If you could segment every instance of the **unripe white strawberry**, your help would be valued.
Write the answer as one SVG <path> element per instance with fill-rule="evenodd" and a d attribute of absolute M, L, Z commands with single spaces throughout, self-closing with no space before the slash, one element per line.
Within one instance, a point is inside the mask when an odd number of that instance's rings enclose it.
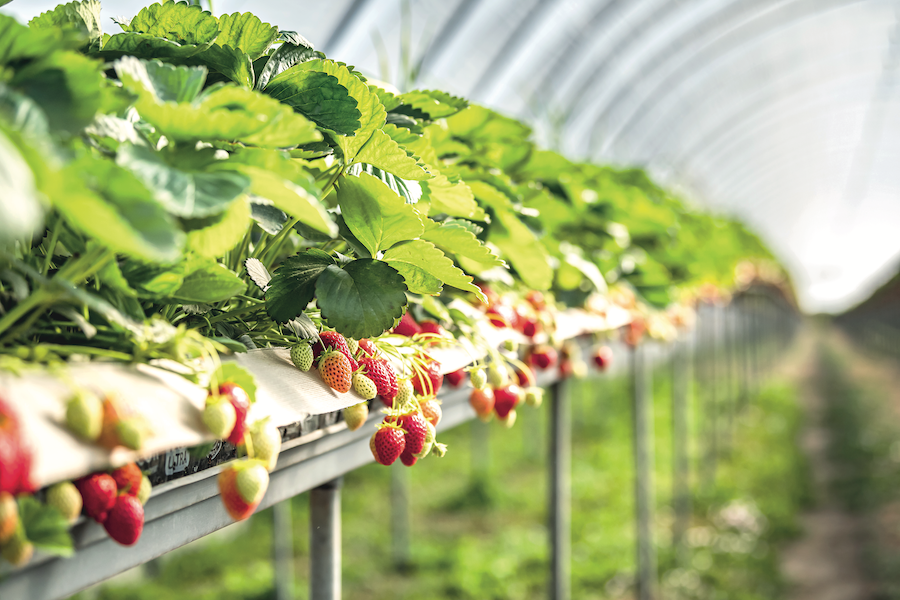
<path fill-rule="evenodd" d="M 395 406 L 401 407 L 412 401 L 415 391 L 410 379 L 397 380 L 398 387 L 398 391 L 394 401 Z"/>
<path fill-rule="evenodd" d="M 309 371 L 313 364 L 314 354 L 310 345 L 304 341 L 290 348 L 290 356 L 291 360 L 296 367 L 302 371 Z"/>
<path fill-rule="evenodd" d="M 360 428 L 366 420 L 368 416 L 368 407 L 366 401 L 343 409 L 343 418 L 349 430 L 354 431 Z"/>
<path fill-rule="evenodd" d="M 101 400 L 93 394 L 85 390 L 78 390 L 68 402 L 66 408 L 66 425 L 75 434 L 88 441 L 94 441 L 99 437 L 103 423 L 103 406 Z"/>
<path fill-rule="evenodd" d="M 46 497 L 46 504 L 55 508 L 59 511 L 70 524 L 74 522 L 81 513 L 83 503 L 81 495 L 73 483 L 67 481 L 55 484 L 48 489 Z"/>
<path fill-rule="evenodd" d="M 248 453 L 253 459 L 259 459 L 269 472 L 274 470 L 281 447 L 281 436 L 277 427 L 267 418 L 256 422 L 250 427 L 245 437 L 245 441 L 249 439 L 246 444 Z"/>
<path fill-rule="evenodd" d="M 525 402 L 530 406 L 534 407 L 538 407 L 541 405 L 543 398 L 543 389 L 538 387 L 528 387 L 525 392 Z"/>
<path fill-rule="evenodd" d="M 506 387 L 509 382 L 509 376 L 508 371 L 505 365 L 498 362 L 493 362 L 488 368 L 488 373 L 487 375 L 490 386 L 496 389 Z"/>
<path fill-rule="evenodd" d="M 150 498 L 152 490 L 152 485 L 149 479 L 146 475 L 142 475 L 142 478 L 138 493 L 137 498 L 142 505 L 145 505 L 148 499 Z"/>
<path fill-rule="evenodd" d="M 487 377 L 484 369 L 480 368 L 476 368 L 471 371 L 470 376 L 470 381 L 473 388 L 481 390 L 484 389 L 487 384 Z"/>

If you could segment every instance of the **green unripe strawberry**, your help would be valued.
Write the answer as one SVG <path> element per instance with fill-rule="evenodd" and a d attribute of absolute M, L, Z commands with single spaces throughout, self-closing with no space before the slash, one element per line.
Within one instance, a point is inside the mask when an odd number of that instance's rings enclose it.
<path fill-rule="evenodd" d="M 410 379 L 403 379 L 397 381 L 398 387 L 398 391 L 394 401 L 395 406 L 401 407 L 411 402 L 414 396 L 415 391 Z"/>
<path fill-rule="evenodd" d="M 150 498 L 152 490 L 152 485 L 149 479 L 146 475 L 142 475 L 142 479 L 137 496 L 138 501 L 144 506 L 149 498 Z"/>
<path fill-rule="evenodd" d="M 353 376 L 353 388 L 356 393 L 360 395 L 363 399 L 368 400 L 374 399 L 377 394 L 377 387 L 371 379 L 362 373 L 355 373 Z"/>
<path fill-rule="evenodd" d="M 307 343 L 303 342 L 290 348 L 290 356 L 291 360 L 296 367 L 304 372 L 309 371 L 312 366 L 314 357 L 312 347 Z"/>
<path fill-rule="evenodd" d="M 275 467 L 281 447 L 281 435 L 277 427 L 268 419 L 264 419 L 251 425 L 245 438 L 250 440 L 246 444 L 248 453 L 251 457 L 260 460 L 265 466 L 270 473 Z"/>
<path fill-rule="evenodd" d="M 346 340 L 348 347 L 350 351 L 351 355 L 356 356 L 358 352 L 359 348 L 359 343 L 357 340 L 348 337 Z"/>
<path fill-rule="evenodd" d="M 530 406 L 534 407 L 538 407 L 542 404 L 543 396 L 543 389 L 538 387 L 530 387 L 525 390 L 525 402 Z"/>
<path fill-rule="evenodd" d="M 0 492 L 0 546 L 6 543 L 15 533 L 19 523 L 18 508 L 16 501 L 12 494 L 5 492 Z"/>
<path fill-rule="evenodd" d="M 3 545 L 2 552 L 2 557 L 14 566 L 22 566 L 29 562 L 34 552 L 34 548 L 31 542 L 27 538 L 25 534 L 24 528 L 20 522 L 14 533 L 8 541 Z"/>
<path fill-rule="evenodd" d="M 470 381 L 473 387 L 480 390 L 484 389 L 487 384 L 487 377 L 484 369 L 480 368 L 476 368 L 471 371 L 470 376 Z"/>
<path fill-rule="evenodd" d="M 343 418 L 349 430 L 354 431 L 360 428 L 365 422 L 368 416 L 368 407 L 366 401 L 343 409 Z"/>
<path fill-rule="evenodd" d="M 122 446 L 136 451 L 142 448 L 147 437 L 149 437 L 149 430 L 146 423 L 143 418 L 137 417 L 130 417 L 122 420 L 114 427 Z"/>
<path fill-rule="evenodd" d="M 516 352 L 518 349 L 518 342 L 514 339 L 508 339 L 503 342 L 503 349 L 510 352 Z"/>
<path fill-rule="evenodd" d="M 78 390 L 72 398 L 68 401 L 66 409 L 66 424 L 71 431 L 83 439 L 90 441 L 94 441 L 99 437 L 103 423 L 103 406 L 100 398 L 85 390 Z"/>
<path fill-rule="evenodd" d="M 263 462 L 255 462 L 242 469 L 237 472 L 235 480 L 236 490 L 245 501 L 250 504 L 258 504 L 266 492 L 269 480 L 268 473 Z"/>
<path fill-rule="evenodd" d="M 497 362 L 493 362 L 488 368 L 488 372 L 487 374 L 488 380 L 491 386 L 496 389 L 506 387 L 509 382 L 509 375 L 506 366 Z"/>
<path fill-rule="evenodd" d="M 221 439 L 227 438 L 233 429 L 236 423 L 237 415 L 234 406 L 228 401 L 220 397 L 215 397 L 217 399 L 207 404 L 204 410 L 202 418 L 204 423 L 208 429 L 216 438 Z"/>
<path fill-rule="evenodd" d="M 50 487 L 47 492 L 46 499 L 46 504 L 57 509 L 70 524 L 74 522 L 80 514 L 82 509 L 82 496 L 72 482 L 60 482 Z"/>

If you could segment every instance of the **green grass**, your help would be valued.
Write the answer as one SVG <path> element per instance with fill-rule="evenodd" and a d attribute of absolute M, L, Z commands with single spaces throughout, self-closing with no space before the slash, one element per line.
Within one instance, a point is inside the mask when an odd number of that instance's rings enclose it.
<path fill-rule="evenodd" d="M 354 599 L 534 599 L 547 597 L 549 562 L 547 518 L 547 410 L 522 407 L 516 427 L 509 431 L 496 424 L 469 423 L 441 436 L 451 449 L 444 459 L 431 458 L 408 471 L 411 503 L 411 563 L 396 569 L 391 560 L 390 468 L 372 465 L 348 474 L 343 491 L 343 596 Z M 795 444 L 800 418 L 793 389 L 785 385 L 767 386 L 735 420 L 733 452 L 719 463 L 716 491 L 696 497 L 685 564 L 678 566 L 671 544 L 671 425 L 669 380 L 658 373 L 655 383 L 656 534 L 662 585 L 671 598 L 772 600 L 783 591 L 774 549 L 798 531 L 793 517 L 808 496 L 806 469 Z M 572 581 L 573 599 L 629 597 L 634 570 L 633 474 L 631 442 L 631 409 L 626 380 L 595 379 L 572 383 Z M 136 582 L 109 582 L 97 595 L 101 600 L 274 598 L 271 559 L 271 515 L 266 511 L 255 516 L 235 537 L 190 545 L 161 559 L 156 576 Z M 294 499 L 297 598 L 308 597 L 308 502 L 306 494 Z M 691 452 L 695 459 L 702 450 L 695 430 Z M 732 522 L 722 520 L 722 509 L 731 505 Z"/>

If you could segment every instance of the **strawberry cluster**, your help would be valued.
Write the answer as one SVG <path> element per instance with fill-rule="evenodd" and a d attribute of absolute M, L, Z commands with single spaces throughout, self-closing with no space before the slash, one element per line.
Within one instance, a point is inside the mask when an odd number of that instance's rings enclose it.
<path fill-rule="evenodd" d="M 83 508 L 84 514 L 102 525 L 110 537 L 121 545 L 130 546 L 137 542 L 143 530 L 144 520 L 144 504 L 150 495 L 151 489 L 150 482 L 135 463 L 129 463 L 110 472 L 97 472 L 75 481 L 74 486 L 80 496 L 79 500 L 66 485 L 48 491 L 48 503 L 57 507 L 63 515 L 72 520 L 77 516 L 77 508 Z"/>
<path fill-rule="evenodd" d="M 152 433 L 148 421 L 137 409 L 132 402 L 119 396 L 109 395 L 101 399 L 87 390 L 77 390 L 67 403 L 66 412 L 66 424 L 70 431 L 85 441 L 92 442 L 111 450 L 121 446 L 133 450 L 141 450 L 145 441 Z"/>

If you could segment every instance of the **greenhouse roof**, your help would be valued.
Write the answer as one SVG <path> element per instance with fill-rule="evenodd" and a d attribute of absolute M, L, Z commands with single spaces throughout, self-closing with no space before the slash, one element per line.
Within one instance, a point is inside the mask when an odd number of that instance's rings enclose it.
<path fill-rule="evenodd" d="M 541 143 L 574 157 L 615 164 L 644 166 L 654 177 L 713 209 L 739 216 L 758 231 L 792 271 L 801 302 L 807 310 L 841 310 L 863 298 L 894 272 L 900 251 L 899 149 L 900 113 L 896 109 L 900 35 L 897 3 L 877 0 L 627 0 L 415 0 L 336 0 L 299 5 L 275 0 L 215 0 L 215 12 L 252 11 L 265 20 L 297 30 L 323 51 L 400 88 L 441 88 L 531 122 Z M 2 9 L 25 20 L 56 5 L 56 1 L 13 2 Z M 134 15 L 144 3 L 138 0 L 104 0 L 103 16 Z"/>

